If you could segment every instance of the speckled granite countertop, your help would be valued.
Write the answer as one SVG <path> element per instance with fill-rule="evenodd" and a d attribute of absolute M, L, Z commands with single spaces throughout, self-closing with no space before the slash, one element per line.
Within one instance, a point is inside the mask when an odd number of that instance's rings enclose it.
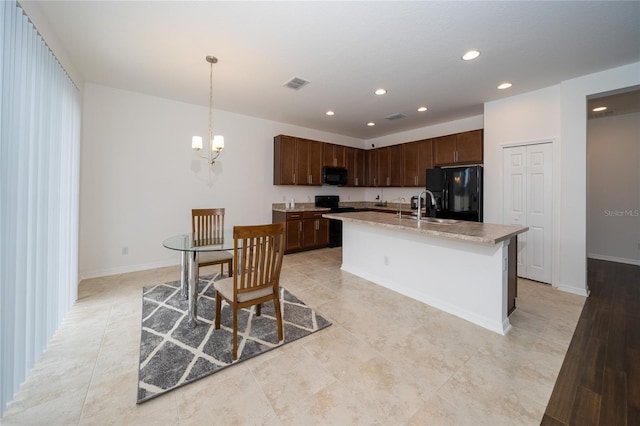
<path fill-rule="evenodd" d="M 360 223 L 384 228 L 411 231 L 429 236 L 440 237 L 484 244 L 495 244 L 509 239 L 528 230 L 528 227 L 513 225 L 505 225 L 464 221 L 448 224 L 425 222 L 403 216 L 401 219 L 395 215 L 377 212 L 350 212 L 348 213 L 327 213 L 322 216 L 331 219 L 336 219 L 348 222 Z"/>
<path fill-rule="evenodd" d="M 315 203 L 296 203 L 293 208 L 287 208 L 285 203 L 275 203 L 271 205 L 273 211 L 286 212 L 290 212 L 294 213 L 296 212 L 319 211 L 324 211 L 329 212 L 330 210 L 329 208 L 315 207 Z"/>
<path fill-rule="evenodd" d="M 379 207 L 378 203 L 357 201 L 352 202 L 346 201 L 348 202 L 340 202 L 339 207 L 351 207 L 364 210 L 369 209 L 383 210 L 391 212 L 398 212 L 398 203 L 388 203 Z M 331 211 L 327 208 L 315 207 L 315 203 L 296 203 L 294 208 L 287 208 L 285 203 L 272 203 L 272 211 L 287 212 L 325 211 Z M 410 209 L 410 204 L 404 204 L 404 203 L 399 205 L 403 213 L 416 212 Z"/>

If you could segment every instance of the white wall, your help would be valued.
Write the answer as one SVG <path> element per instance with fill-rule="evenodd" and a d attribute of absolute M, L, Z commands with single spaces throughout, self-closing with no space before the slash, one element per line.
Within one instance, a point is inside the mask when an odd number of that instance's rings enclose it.
<path fill-rule="evenodd" d="M 554 210 L 556 214 L 554 228 L 554 273 L 553 285 L 563 290 L 580 294 L 587 294 L 586 279 L 586 149 L 586 98 L 590 95 L 640 84 L 640 62 L 566 81 L 557 86 L 485 104 L 485 221 L 501 221 L 502 201 L 500 168 L 496 168 L 499 162 L 501 145 L 515 142 L 538 141 L 553 137 L 555 146 L 554 155 L 554 185 L 556 189 Z"/>
<path fill-rule="evenodd" d="M 226 225 L 267 223 L 271 221 L 271 204 L 295 197 L 298 202 L 313 201 L 313 195 L 338 193 L 343 198 L 363 199 L 363 189 L 354 188 L 273 186 L 273 137 L 280 133 L 347 145 L 361 147 L 361 140 L 215 110 L 213 116 L 215 131 L 225 136 L 225 149 L 212 168 L 191 149 L 191 137 L 198 134 L 207 137 L 208 108 L 87 83 L 84 93 L 81 171 L 80 278 L 106 275 L 179 263 L 179 254 L 162 247 L 162 240 L 168 236 L 190 230 L 190 209 L 200 207 L 226 207 Z M 125 245 L 130 254 L 121 255 Z"/>
<path fill-rule="evenodd" d="M 587 145 L 588 167 L 587 197 L 588 207 L 588 231 L 587 236 L 589 257 L 640 265 L 640 113 L 622 115 L 589 119 L 587 125 Z"/>
<path fill-rule="evenodd" d="M 374 200 L 377 194 L 385 201 L 404 195 L 406 201 L 419 192 L 416 188 L 370 189 L 358 188 L 273 186 L 273 137 L 278 134 L 286 134 L 361 148 L 367 145 L 362 140 L 218 110 L 214 110 L 213 119 L 215 132 L 225 135 L 225 149 L 212 168 L 190 148 L 191 136 L 207 134 L 208 108 L 111 88 L 94 84 L 86 84 L 84 92 L 82 153 L 81 163 L 80 278 L 87 278 L 175 264 L 179 262 L 179 255 L 161 246 L 163 238 L 190 230 L 190 209 L 200 207 L 226 207 L 226 225 L 267 223 L 271 221 L 271 204 L 294 198 L 298 202 L 313 202 L 316 194 L 338 194 L 343 201 Z M 481 127 L 481 117 L 429 127 L 386 139 L 388 144 L 447 134 Z M 128 247 L 128 255 L 121 254 L 124 247 Z"/>
<path fill-rule="evenodd" d="M 483 115 L 479 115 L 472 117 L 441 123 L 426 127 L 397 133 L 377 138 L 370 139 L 365 142 L 365 149 L 371 149 L 373 144 L 377 148 L 402 143 L 425 139 L 484 128 Z"/>
<path fill-rule="evenodd" d="M 485 104 L 484 155 L 484 221 L 498 223 L 503 223 L 502 162 L 502 151 L 504 146 L 530 142 L 551 141 L 557 139 L 560 133 L 560 112 L 559 85 Z"/>

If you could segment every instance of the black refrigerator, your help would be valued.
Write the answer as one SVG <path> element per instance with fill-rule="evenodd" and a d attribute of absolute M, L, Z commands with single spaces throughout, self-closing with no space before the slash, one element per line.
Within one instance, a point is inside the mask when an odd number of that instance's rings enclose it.
<path fill-rule="evenodd" d="M 483 203 L 483 183 L 482 179 L 483 167 L 479 165 L 473 166 L 453 167 L 426 169 L 426 188 L 435 194 L 436 202 L 435 212 L 430 211 L 431 215 L 436 217 L 480 222 L 484 221 L 482 209 Z"/>

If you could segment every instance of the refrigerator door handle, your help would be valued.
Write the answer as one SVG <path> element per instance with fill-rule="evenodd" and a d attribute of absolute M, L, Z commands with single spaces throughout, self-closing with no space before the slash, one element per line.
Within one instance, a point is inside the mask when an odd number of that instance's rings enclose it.
<path fill-rule="evenodd" d="M 443 196 L 442 205 L 444 210 L 448 210 L 448 185 L 446 180 L 445 179 L 443 190 L 442 192 Z"/>

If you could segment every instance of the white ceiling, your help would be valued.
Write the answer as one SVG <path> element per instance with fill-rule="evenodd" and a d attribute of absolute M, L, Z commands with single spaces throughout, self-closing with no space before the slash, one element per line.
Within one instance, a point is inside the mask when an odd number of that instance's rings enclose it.
<path fill-rule="evenodd" d="M 213 54 L 220 60 L 214 67 L 214 108 L 365 139 L 481 114 L 485 102 L 553 85 L 561 81 L 640 60 L 640 2 L 482 2 L 254 2 L 186 1 L 100 2 L 91 1 L 37 1 L 37 5 L 85 81 L 196 104 L 208 105 L 209 67 L 204 56 Z M 294 75 L 312 82 L 297 92 L 282 85 Z M 470 48 L 482 51 L 480 58 L 464 63 L 459 57 Z M 514 83 L 512 88 L 501 92 L 495 87 L 504 80 Z M 406 118 L 388 122 L 383 117 L 396 113 L 406 114 Z M 387 88 L 388 94 L 379 98 L 372 93 L 378 87 Z M 426 113 L 415 112 L 421 104 L 430 108 Z M 327 109 L 335 110 L 333 118 L 325 115 Z M 378 124 L 372 128 L 365 125 L 370 120 Z"/>

